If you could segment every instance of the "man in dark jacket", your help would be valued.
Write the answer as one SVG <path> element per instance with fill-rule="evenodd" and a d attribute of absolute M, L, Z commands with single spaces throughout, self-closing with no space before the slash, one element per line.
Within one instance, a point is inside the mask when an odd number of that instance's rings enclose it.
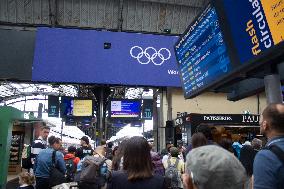
<path fill-rule="evenodd" d="M 91 146 L 89 144 L 89 140 L 87 136 L 83 136 L 81 139 L 81 147 L 77 149 L 77 153 L 76 151 L 77 157 L 78 157 L 82 160 L 85 156 L 89 155 L 93 155 L 93 150 Z"/>

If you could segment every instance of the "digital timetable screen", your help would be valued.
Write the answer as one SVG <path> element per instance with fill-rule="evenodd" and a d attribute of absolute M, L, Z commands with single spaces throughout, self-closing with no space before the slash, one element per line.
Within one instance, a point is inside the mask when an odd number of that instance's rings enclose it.
<path fill-rule="evenodd" d="M 126 99 L 122 100 L 112 100 L 110 106 L 110 117 L 113 118 L 140 118 L 141 110 L 141 101 L 137 100 L 133 100 Z"/>
<path fill-rule="evenodd" d="M 217 14 L 215 9 L 210 4 L 207 7 L 197 19 L 191 24 L 183 35 L 175 45 L 175 51 L 177 60 L 185 95 L 186 98 L 190 98 L 196 96 L 200 91 L 216 81 L 221 77 L 226 75 L 232 68 L 222 33 L 220 27 Z"/>

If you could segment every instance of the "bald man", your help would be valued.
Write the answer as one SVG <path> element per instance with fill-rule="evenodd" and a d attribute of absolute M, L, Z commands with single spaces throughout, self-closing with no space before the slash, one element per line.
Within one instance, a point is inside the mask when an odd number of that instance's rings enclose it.
<path fill-rule="evenodd" d="M 274 153 L 272 148 L 277 149 L 284 158 L 284 103 L 280 104 L 271 104 L 266 107 L 263 112 L 260 119 L 260 132 L 268 138 L 268 142 L 265 148 L 257 153 L 254 162 L 253 172 L 254 178 L 254 189 L 283 189 L 284 185 L 284 159 L 283 160 Z"/>

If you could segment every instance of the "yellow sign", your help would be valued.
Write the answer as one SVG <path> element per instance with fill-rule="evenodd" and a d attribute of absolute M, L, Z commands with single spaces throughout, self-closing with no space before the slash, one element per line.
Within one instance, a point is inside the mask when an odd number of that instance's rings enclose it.
<path fill-rule="evenodd" d="M 284 0 L 263 0 L 261 1 L 265 14 L 270 30 L 273 40 L 275 45 L 283 41 L 284 41 Z"/>
<path fill-rule="evenodd" d="M 74 104 L 73 113 L 74 116 L 92 116 L 92 100 L 74 100 Z"/>

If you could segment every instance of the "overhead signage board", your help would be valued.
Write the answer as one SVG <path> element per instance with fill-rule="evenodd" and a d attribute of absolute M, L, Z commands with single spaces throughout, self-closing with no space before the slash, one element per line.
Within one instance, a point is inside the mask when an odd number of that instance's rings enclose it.
<path fill-rule="evenodd" d="M 48 117 L 59 117 L 59 97 L 57 96 L 48 96 Z"/>
<path fill-rule="evenodd" d="M 152 120 L 153 114 L 153 100 L 151 99 L 143 99 L 142 114 L 142 118 L 145 120 Z"/>
<path fill-rule="evenodd" d="M 241 1 L 231 0 L 212 0 L 205 9 L 193 22 L 177 42 L 175 46 L 175 51 L 183 88 L 185 98 L 192 98 L 204 91 L 221 85 L 233 79 L 250 71 L 255 70 L 264 64 L 277 64 L 284 54 L 284 5 L 283 0 L 245 0 Z"/>
<path fill-rule="evenodd" d="M 230 27 L 232 39 L 235 47 L 241 64 L 246 64 L 252 59 L 256 57 L 264 52 L 268 49 L 284 41 L 284 1 L 282 0 L 223 0 L 224 8 L 226 16 L 228 20 L 228 26 Z"/>
<path fill-rule="evenodd" d="M 87 30 L 73 29 L 51 28 L 38 28 L 37 31 L 32 77 L 32 81 L 49 82 L 110 84 L 152 86 L 181 87 L 181 84 L 173 48 L 178 38 L 177 36 L 168 36 L 137 33 L 116 32 Z M 109 44 L 107 49 L 104 45 L 105 42 Z"/>
<path fill-rule="evenodd" d="M 138 119 L 142 116 L 140 116 L 141 112 L 141 101 L 139 100 L 132 100 L 124 99 L 122 100 L 112 100 L 110 103 L 110 118 L 117 118 L 134 119 Z"/>
<path fill-rule="evenodd" d="M 89 116 L 91 117 L 93 115 L 92 111 L 93 109 L 92 100 L 83 100 L 75 99 L 74 101 L 73 116 Z"/>
<path fill-rule="evenodd" d="M 215 8 L 210 5 L 209 4 L 205 10 L 202 13 L 188 28 L 187 30 L 176 44 L 175 47 L 176 57 L 178 62 L 178 66 L 180 71 L 185 97 L 192 97 L 199 93 L 210 85 L 218 80 L 229 72 L 232 68 L 225 43 L 223 37 Z"/>
<path fill-rule="evenodd" d="M 190 114 L 187 116 L 191 118 L 188 120 L 192 123 L 193 123 L 196 125 L 208 123 L 209 124 L 216 124 L 223 125 L 221 124 L 228 125 L 236 125 L 255 126 L 259 126 L 259 119 L 260 121 L 259 115 L 251 114 L 196 114 L 192 113 L 194 114 Z"/>

